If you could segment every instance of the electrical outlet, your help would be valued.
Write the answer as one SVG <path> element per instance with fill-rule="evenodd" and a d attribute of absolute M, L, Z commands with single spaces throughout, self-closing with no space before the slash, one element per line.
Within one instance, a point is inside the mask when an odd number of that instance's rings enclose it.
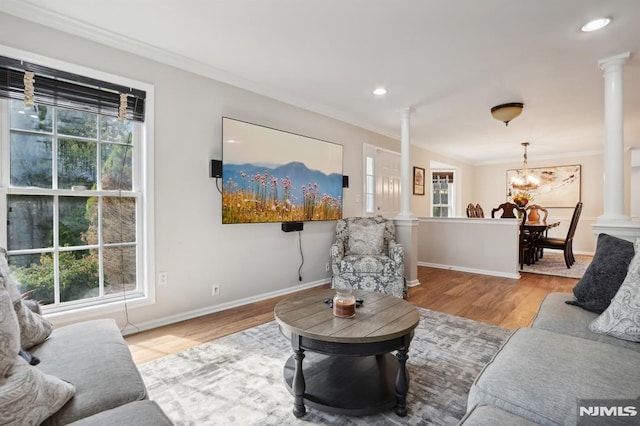
<path fill-rule="evenodd" d="M 215 296 L 219 295 L 220 294 L 220 290 L 221 284 L 219 283 L 214 283 L 212 287 L 212 295 Z"/>
<path fill-rule="evenodd" d="M 159 272 L 159 285 L 164 286 L 166 286 L 168 283 L 168 272 L 166 271 L 163 271 Z"/>
<path fill-rule="evenodd" d="M 330 270 L 330 263 L 326 263 L 325 266 L 325 272 L 329 272 Z"/>

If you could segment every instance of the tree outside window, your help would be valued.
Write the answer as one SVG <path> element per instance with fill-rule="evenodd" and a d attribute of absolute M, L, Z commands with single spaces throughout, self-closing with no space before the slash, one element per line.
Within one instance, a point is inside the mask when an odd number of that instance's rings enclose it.
<path fill-rule="evenodd" d="M 9 107 L 9 190 L 7 196 L 7 245 L 10 267 L 23 292 L 30 292 L 30 297 L 47 305 L 61 305 L 74 302 L 104 299 L 127 292 L 140 291 L 137 278 L 137 206 L 140 196 L 134 189 L 135 174 L 133 156 L 133 146 L 140 124 L 97 114 L 42 105 L 26 108 L 21 100 L 9 100 Z"/>

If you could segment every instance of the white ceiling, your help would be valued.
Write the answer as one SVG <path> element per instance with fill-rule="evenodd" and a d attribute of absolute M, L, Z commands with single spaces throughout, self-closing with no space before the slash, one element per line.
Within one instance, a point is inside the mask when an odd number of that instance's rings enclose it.
<path fill-rule="evenodd" d="M 640 0 L 209 0 L 112 0 L 99 2 L 83 0 L 2 0 L 1 11 L 177 66 L 399 139 L 401 111 L 408 107 L 415 108 L 411 118 L 411 143 L 472 164 L 487 164 L 522 159 L 521 141 L 530 141 L 529 161 L 602 151 L 603 141 L 603 102 L 604 84 L 598 60 L 626 52 L 632 53 L 624 68 L 625 146 L 640 146 Z M 525 110 L 507 127 L 490 116 L 490 107 L 504 102 L 524 102 Z M 614 18 L 610 26 L 598 32 L 585 34 L 577 29 L 588 20 L 605 15 Z M 390 92 L 380 99 L 373 96 L 371 91 L 381 84 Z"/>

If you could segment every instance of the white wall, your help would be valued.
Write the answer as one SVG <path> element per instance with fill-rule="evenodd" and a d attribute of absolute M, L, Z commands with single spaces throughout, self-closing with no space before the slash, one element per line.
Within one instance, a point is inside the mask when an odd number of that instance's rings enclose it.
<path fill-rule="evenodd" d="M 474 167 L 462 162 L 448 158 L 436 153 L 430 152 L 412 145 L 410 154 L 412 171 L 414 167 L 420 167 L 425 169 L 425 196 L 412 195 L 411 207 L 414 214 L 419 217 L 430 217 L 432 214 L 431 210 L 430 173 L 430 165 L 431 161 L 435 161 L 453 166 L 457 170 L 456 178 L 461 181 L 459 187 L 462 188 L 462 193 L 457 195 L 457 214 L 453 216 L 462 216 L 466 217 L 466 206 L 472 198 L 473 185 Z"/>
<path fill-rule="evenodd" d="M 149 83 L 155 85 L 155 203 L 156 231 L 155 235 L 156 271 L 168 271 L 168 285 L 156 287 L 157 304 L 129 311 L 130 321 L 137 325 L 160 321 L 166 318 L 178 319 L 183 313 L 202 312 L 261 295 L 287 291 L 303 285 L 329 281 L 325 266 L 329 259 L 329 247 L 334 238 L 335 222 L 307 223 L 301 235 L 303 252 L 302 283 L 297 280 L 300 261 L 298 232 L 283 233 L 279 224 L 221 225 L 221 197 L 208 173 L 209 159 L 221 159 L 221 116 L 227 116 L 344 145 L 344 174 L 350 175 L 350 188 L 344 191 L 344 216 L 359 215 L 362 211 L 361 202 L 354 201 L 362 186 L 362 143 L 367 143 L 398 151 L 399 142 L 372 132 L 187 72 L 0 13 L 0 44 L 41 55 Z M 212 297 L 211 288 L 213 283 L 221 283 L 220 296 Z M 112 316 L 124 325 L 124 312 Z"/>
<path fill-rule="evenodd" d="M 155 237 L 156 271 L 168 271 L 168 285 L 156 287 L 156 305 L 129 310 L 130 323 L 146 327 L 224 308 L 255 299 L 329 281 L 325 266 L 329 259 L 329 246 L 334 239 L 335 222 L 306 223 L 301 235 L 304 258 L 301 283 L 297 280 L 300 261 L 298 233 L 282 233 L 279 224 L 221 225 L 221 197 L 208 173 L 209 159 L 221 159 L 221 116 L 227 116 L 344 145 L 344 174 L 350 176 L 350 187 L 344 191 L 344 216 L 362 215 L 362 155 L 364 142 L 399 153 L 399 141 L 253 93 L 166 65 L 0 13 L 0 44 L 36 54 L 153 84 L 155 88 Z M 424 160 L 415 163 L 425 168 L 429 155 L 417 148 L 411 152 Z M 211 295 L 213 283 L 221 283 L 220 296 Z M 122 326 L 125 322 L 124 311 L 112 315 Z"/>
<path fill-rule="evenodd" d="M 517 219 L 494 219 L 468 218 L 420 218 L 418 234 L 418 265 L 511 278 L 519 278 L 519 223 Z"/>

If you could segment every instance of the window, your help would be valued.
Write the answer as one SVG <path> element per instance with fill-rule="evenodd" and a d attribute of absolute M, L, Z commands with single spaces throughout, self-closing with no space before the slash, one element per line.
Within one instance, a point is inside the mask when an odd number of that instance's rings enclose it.
<path fill-rule="evenodd" d="M 432 171 L 432 217 L 450 217 L 454 216 L 454 208 L 453 204 L 454 196 L 454 171 Z"/>
<path fill-rule="evenodd" d="M 365 156 L 365 213 L 375 213 L 375 179 L 374 158 L 371 156 Z"/>
<path fill-rule="evenodd" d="M 38 81 L 47 79 L 36 76 L 35 104 L 29 106 L 15 93 L 22 93 L 10 81 L 0 88 L 0 135 L 2 139 L 1 192 L 7 207 L 0 217 L 6 220 L 6 227 L 0 241 L 7 249 L 11 271 L 23 292 L 29 292 L 29 297 L 42 302 L 45 313 L 66 312 L 91 306 L 100 306 L 128 299 L 149 302 L 152 291 L 148 285 L 149 269 L 152 263 L 146 246 L 150 236 L 145 230 L 151 218 L 150 199 L 145 182 L 150 173 L 148 158 L 143 158 L 145 139 L 144 106 L 137 105 L 137 116 L 128 109 L 125 120 L 106 104 L 115 97 L 108 93 L 91 105 L 91 94 L 102 89 L 75 85 L 75 81 L 63 81 L 62 93 L 70 87 L 88 97 L 86 104 L 79 95 L 69 103 L 54 90 L 57 79 L 52 79 L 38 89 Z M 0 73 L 20 73 L 5 62 L 0 61 Z M 94 84 L 94 80 L 84 79 L 83 84 Z M 63 73 L 67 79 L 73 74 Z"/>

